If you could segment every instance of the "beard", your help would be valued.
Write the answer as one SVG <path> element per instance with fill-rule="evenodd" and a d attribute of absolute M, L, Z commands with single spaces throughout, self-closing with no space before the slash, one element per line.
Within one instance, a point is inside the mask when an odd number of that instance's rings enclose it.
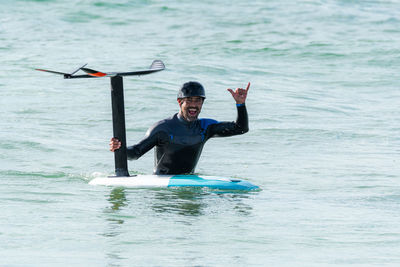
<path fill-rule="evenodd" d="M 200 109 L 197 107 L 188 107 L 180 111 L 182 111 L 182 116 L 188 121 L 192 121 L 197 120 L 198 117 L 200 113 Z"/>

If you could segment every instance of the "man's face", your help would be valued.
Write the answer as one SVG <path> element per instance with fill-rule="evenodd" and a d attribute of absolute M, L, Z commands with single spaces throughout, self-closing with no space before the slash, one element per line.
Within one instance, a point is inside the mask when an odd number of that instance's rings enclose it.
<path fill-rule="evenodd" d="M 198 96 L 194 97 L 188 97 L 180 99 L 178 99 L 178 103 L 179 103 L 181 109 L 180 112 L 184 119 L 188 121 L 193 121 L 197 119 L 199 114 L 200 114 L 204 99 L 201 97 L 196 97 Z"/>

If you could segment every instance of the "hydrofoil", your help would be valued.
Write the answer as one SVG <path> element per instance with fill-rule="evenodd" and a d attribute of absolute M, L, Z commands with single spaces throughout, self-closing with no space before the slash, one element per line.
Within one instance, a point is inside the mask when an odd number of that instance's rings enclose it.
<path fill-rule="evenodd" d="M 72 72 L 68 73 L 44 69 L 37 69 L 35 70 L 61 75 L 66 79 L 85 78 L 93 78 L 110 77 L 111 83 L 112 119 L 113 123 L 113 134 L 121 143 L 120 149 L 114 151 L 115 171 L 115 176 L 105 177 L 97 177 L 91 180 L 88 184 L 95 185 L 116 186 L 141 188 L 178 187 L 205 187 L 214 189 L 231 190 L 244 190 L 246 191 L 258 189 L 258 187 L 244 180 L 210 176 L 194 175 L 136 175 L 130 176 L 128 171 L 127 156 L 127 152 L 124 99 L 123 84 L 123 76 L 138 76 L 145 75 L 161 71 L 165 69 L 164 63 L 160 60 L 154 60 L 149 68 L 140 71 L 120 72 L 103 72 L 87 68 L 87 63 Z M 81 71 L 87 74 L 76 74 Z"/>

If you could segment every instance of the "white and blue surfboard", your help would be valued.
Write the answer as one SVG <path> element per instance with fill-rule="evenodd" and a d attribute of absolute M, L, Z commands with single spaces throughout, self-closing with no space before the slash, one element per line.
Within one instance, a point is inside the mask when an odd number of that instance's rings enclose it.
<path fill-rule="evenodd" d="M 121 177 L 97 177 L 90 181 L 89 184 L 94 185 L 101 185 L 119 187 L 146 188 L 163 188 L 186 187 L 202 187 L 220 190 L 237 190 L 248 191 L 257 190 L 260 188 L 245 180 L 228 178 L 224 178 L 212 176 L 192 175 L 135 175 L 137 176 Z"/>

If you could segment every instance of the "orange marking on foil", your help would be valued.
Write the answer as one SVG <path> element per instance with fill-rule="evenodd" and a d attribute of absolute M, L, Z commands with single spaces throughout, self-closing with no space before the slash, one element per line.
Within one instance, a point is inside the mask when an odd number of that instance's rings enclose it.
<path fill-rule="evenodd" d="M 89 75 L 97 77 L 103 77 L 107 75 L 106 73 L 98 72 L 94 73 L 88 73 Z"/>

